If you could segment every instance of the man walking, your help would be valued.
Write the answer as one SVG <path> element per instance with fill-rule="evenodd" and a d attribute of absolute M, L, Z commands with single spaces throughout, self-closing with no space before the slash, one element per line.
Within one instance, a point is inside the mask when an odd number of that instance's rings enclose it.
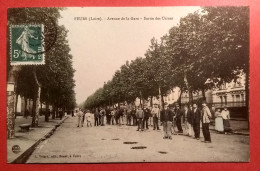
<path fill-rule="evenodd" d="M 103 126 L 104 126 L 104 120 L 106 113 L 105 109 L 101 108 L 100 115 L 100 120 L 101 118 L 100 125 Z"/>
<path fill-rule="evenodd" d="M 192 113 L 191 115 L 193 122 L 192 120 L 193 128 L 195 136 L 194 138 L 198 140 L 200 139 L 200 125 L 201 115 L 201 111 L 197 108 L 197 104 L 195 103 L 194 102 L 193 107 Z"/>
<path fill-rule="evenodd" d="M 80 108 L 78 112 L 76 109 L 77 116 L 78 118 L 78 122 L 77 127 L 82 127 L 82 121 L 83 113 Z"/>
<path fill-rule="evenodd" d="M 209 127 L 210 122 L 211 114 L 210 110 L 206 104 L 206 103 L 204 100 L 202 103 L 203 108 L 202 109 L 202 129 L 204 137 L 204 141 L 203 142 L 207 143 L 211 143 L 211 138 L 210 134 Z"/>
<path fill-rule="evenodd" d="M 94 114 L 94 126 L 99 126 L 99 112 L 97 107 Z"/>
<path fill-rule="evenodd" d="M 173 104 L 168 106 L 171 111 L 172 111 L 173 115 L 173 120 L 171 128 L 171 133 L 175 135 L 176 135 L 175 126 L 176 128 L 176 116 L 175 111 L 175 107 Z"/>
<path fill-rule="evenodd" d="M 183 133 L 182 125 L 181 121 L 182 121 L 183 112 L 181 110 L 178 103 L 177 105 L 176 103 L 176 112 L 175 110 L 176 116 L 176 124 L 178 129 L 178 133 Z"/>
<path fill-rule="evenodd" d="M 82 113 L 82 128 L 84 124 L 86 111 L 82 111 L 83 115 Z"/>
<path fill-rule="evenodd" d="M 115 121 L 115 117 L 116 111 L 114 107 L 113 110 L 111 112 L 111 124 L 114 125 Z"/>
<path fill-rule="evenodd" d="M 131 114 L 132 116 L 132 111 L 131 107 L 128 107 L 126 112 L 127 114 L 126 113 L 127 117 L 127 125 L 130 126 L 131 126 L 131 116 L 132 118 Z"/>
<path fill-rule="evenodd" d="M 154 127 L 153 129 L 154 131 L 157 127 L 157 130 L 161 130 L 159 129 L 158 118 L 160 114 L 160 111 L 157 104 L 154 104 L 154 108 L 153 106 L 151 113 L 153 118 L 153 127 Z"/>
<path fill-rule="evenodd" d="M 137 131 L 139 131 L 141 129 L 142 132 L 143 130 L 143 125 L 142 127 L 143 123 L 144 115 L 144 111 L 142 109 L 140 104 L 138 108 L 136 111 L 136 115 L 138 127 Z"/>
<path fill-rule="evenodd" d="M 131 116 L 132 114 L 133 126 L 137 126 L 137 122 L 136 113 L 136 108 L 134 107 L 132 107 L 132 112 Z"/>
<path fill-rule="evenodd" d="M 143 128 L 149 129 L 148 125 L 148 121 L 151 113 L 150 111 L 151 110 L 147 108 L 147 105 L 144 110 L 144 117 L 143 124 Z"/>
<path fill-rule="evenodd" d="M 171 129 L 173 120 L 173 112 L 168 108 L 168 104 L 167 103 L 164 105 L 164 109 L 161 111 L 160 116 L 163 127 L 164 135 L 164 137 L 162 138 L 166 139 L 168 139 L 166 138 L 172 139 L 171 133 Z"/>
<path fill-rule="evenodd" d="M 106 113 L 106 121 L 107 125 L 110 125 L 111 123 L 111 111 L 110 107 L 107 107 L 105 111 Z"/>

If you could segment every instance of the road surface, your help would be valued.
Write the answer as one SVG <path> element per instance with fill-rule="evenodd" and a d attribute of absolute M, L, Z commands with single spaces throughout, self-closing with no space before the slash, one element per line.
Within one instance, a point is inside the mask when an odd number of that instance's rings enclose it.
<path fill-rule="evenodd" d="M 200 140 L 193 139 L 189 137 L 181 135 L 173 135 L 173 140 L 163 139 L 162 126 L 160 131 L 150 129 L 143 132 L 137 132 L 135 126 L 128 126 L 124 125 L 120 126 L 114 125 L 110 125 L 94 127 L 87 127 L 77 128 L 77 117 L 69 117 L 56 131 L 51 137 L 40 143 L 36 149 L 32 154 L 27 161 L 27 163 L 85 163 L 124 162 L 249 162 L 249 137 L 242 135 L 230 135 L 218 134 L 211 130 L 212 143 L 205 143 L 201 142 L 203 139 L 202 131 Z M 133 149 L 133 147 L 141 148 L 144 147 L 143 149 Z"/>

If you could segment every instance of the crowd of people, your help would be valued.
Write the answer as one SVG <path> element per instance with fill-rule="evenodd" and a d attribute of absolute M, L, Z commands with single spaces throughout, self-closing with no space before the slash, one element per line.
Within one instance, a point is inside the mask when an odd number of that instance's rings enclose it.
<path fill-rule="evenodd" d="M 229 122 L 230 116 L 229 111 L 225 105 L 224 108 L 221 112 L 221 108 L 215 109 L 213 104 L 210 110 L 205 101 L 204 100 L 200 109 L 196 103 L 192 104 L 185 104 L 182 110 L 178 103 L 170 105 L 164 102 L 164 106 L 160 109 L 158 104 L 155 104 L 151 107 L 139 105 L 138 107 L 126 106 L 122 106 L 114 108 L 101 108 L 96 108 L 92 111 L 88 110 L 84 111 L 80 109 L 76 111 L 76 115 L 78 118 L 78 127 L 83 127 L 85 121 L 87 123 L 87 127 L 92 126 L 91 121 L 91 116 L 94 116 L 94 126 L 119 125 L 137 126 L 137 131 L 143 131 L 148 128 L 152 126 L 154 130 L 160 130 L 160 124 L 163 128 L 164 135 L 163 138 L 166 139 L 172 139 L 172 135 L 176 135 L 180 134 L 188 136 L 198 140 L 200 139 L 200 129 L 202 126 L 202 131 L 204 138 L 203 142 L 207 143 L 211 143 L 211 137 L 209 129 L 210 123 L 215 119 L 215 129 L 220 133 L 231 134 L 232 130 Z"/>

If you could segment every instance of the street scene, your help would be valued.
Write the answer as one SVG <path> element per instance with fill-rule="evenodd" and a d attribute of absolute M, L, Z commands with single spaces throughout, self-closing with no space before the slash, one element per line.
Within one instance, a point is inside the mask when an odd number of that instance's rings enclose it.
<path fill-rule="evenodd" d="M 89 163 L 178 162 L 250 162 L 249 82 L 249 7 L 203 7 L 195 6 L 193 7 L 140 7 L 114 8 L 110 7 L 38 8 L 9 8 L 8 13 L 8 32 L 7 101 L 7 163 Z"/>
<path fill-rule="evenodd" d="M 201 136 L 199 141 L 190 137 L 182 135 L 173 135 L 172 141 L 162 139 L 163 130 L 153 130 L 152 126 L 148 129 L 142 132 L 137 132 L 135 126 L 119 125 L 108 125 L 101 127 L 87 127 L 86 122 L 82 128 L 77 127 L 77 117 L 69 117 L 56 131 L 54 135 L 40 143 L 27 161 L 27 163 L 86 163 L 129 162 L 179 162 L 183 161 L 192 162 L 200 161 L 209 162 L 221 162 L 225 161 L 242 162 L 249 159 L 249 154 L 248 150 L 249 146 L 249 137 L 246 135 L 229 135 L 219 134 L 214 131 L 211 132 L 213 143 L 209 144 L 201 143 L 203 136 Z M 243 121 L 232 121 L 233 125 L 243 123 Z M 144 147 L 139 149 L 132 149 L 136 147 Z"/>

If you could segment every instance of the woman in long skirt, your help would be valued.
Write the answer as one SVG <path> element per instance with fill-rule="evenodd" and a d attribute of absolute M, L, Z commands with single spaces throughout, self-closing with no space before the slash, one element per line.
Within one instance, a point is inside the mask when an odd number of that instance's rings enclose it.
<path fill-rule="evenodd" d="M 229 121 L 230 119 L 230 115 L 229 111 L 226 106 L 224 106 L 224 110 L 222 110 L 221 115 L 223 119 L 224 130 L 225 134 L 231 134 L 232 131 L 231 126 Z"/>
<path fill-rule="evenodd" d="M 219 109 L 218 108 L 215 114 L 215 130 L 219 132 L 220 133 L 222 133 L 224 131 L 223 120 L 221 114 L 221 110 Z"/>

